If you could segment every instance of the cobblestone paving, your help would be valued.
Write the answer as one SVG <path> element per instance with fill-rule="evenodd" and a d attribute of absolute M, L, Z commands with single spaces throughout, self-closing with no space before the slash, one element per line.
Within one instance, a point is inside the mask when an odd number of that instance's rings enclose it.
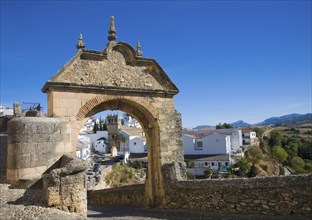
<path fill-rule="evenodd" d="M 261 219 L 266 220 L 298 219 L 310 219 L 306 217 L 294 216 L 290 217 L 280 216 L 268 216 L 233 214 L 216 213 L 198 212 L 194 212 L 186 210 L 171 210 L 149 209 L 140 208 L 118 207 L 88 207 L 88 218 L 84 218 L 76 215 L 51 208 L 44 207 L 45 203 L 41 198 L 41 190 L 27 190 L 10 188 L 11 185 L 0 183 L 0 220 L 34 220 L 32 219 L 70 220 L 74 219 L 81 220 L 94 219 L 99 220 L 103 219 L 130 220 L 141 220 L 145 219 L 149 220 L 160 219 L 178 220 L 182 219 L 193 220 L 201 219 L 214 220 L 220 219 L 227 220 L 235 219 L 250 220 L 248 219 L 257 220 Z"/>

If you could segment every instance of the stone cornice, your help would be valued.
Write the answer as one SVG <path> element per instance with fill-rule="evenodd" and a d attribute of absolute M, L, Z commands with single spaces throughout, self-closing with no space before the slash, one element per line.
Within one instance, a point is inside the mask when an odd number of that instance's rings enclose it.
<path fill-rule="evenodd" d="M 163 90 L 159 90 L 135 88 L 117 87 L 109 86 L 87 85 L 83 85 L 74 83 L 56 82 L 55 82 L 47 81 L 41 90 L 42 92 L 47 93 L 51 90 L 59 90 L 64 91 L 62 90 L 73 91 L 81 91 L 89 93 L 95 93 L 112 92 L 129 93 L 127 94 L 136 93 L 143 93 L 148 94 L 152 96 L 159 96 L 172 97 L 177 94 L 180 90 L 169 90 L 167 91 Z"/>

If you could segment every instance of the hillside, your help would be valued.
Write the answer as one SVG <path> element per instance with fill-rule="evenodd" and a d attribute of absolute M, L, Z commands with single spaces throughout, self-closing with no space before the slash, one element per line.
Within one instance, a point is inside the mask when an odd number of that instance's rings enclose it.
<path fill-rule="evenodd" d="M 263 126 L 280 124 L 289 124 L 296 123 L 302 121 L 311 121 L 312 119 L 312 114 L 310 113 L 306 113 L 308 114 L 291 114 L 278 117 L 272 117 L 265 120 L 254 125 Z"/>
<path fill-rule="evenodd" d="M 264 121 L 253 124 L 246 123 L 245 121 L 241 120 L 236 121 L 230 124 L 231 125 L 235 127 L 240 127 L 259 126 L 267 126 L 282 125 L 297 124 L 305 122 L 305 123 L 310 124 L 312 121 L 312 113 L 303 114 L 299 114 L 293 113 L 295 114 L 290 114 L 278 117 L 272 117 L 264 120 Z M 200 125 L 194 128 L 195 129 L 200 130 L 202 129 L 213 128 L 216 126 L 206 125 Z"/>

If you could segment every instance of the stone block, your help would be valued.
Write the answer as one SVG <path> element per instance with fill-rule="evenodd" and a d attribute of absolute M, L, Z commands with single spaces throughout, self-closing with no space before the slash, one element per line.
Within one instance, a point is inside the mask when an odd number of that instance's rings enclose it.
<path fill-rule="evenodd" d="M 74 98 L 60 98 L 59 101 L 59 107 L 62 108 L 72 108 L 79 109 L 81 106 L 81 100 L 76 98 L 72 99 Z"/>
<path fill-rule="evenodd" d="M 10 183 L 15 183 L 18 179 L 18 171 L 17 169 L 13 169 L 7 168 L 6 177 L 7 182 Z"/>
<path fill-rule="evenodd" d="M 64 153 L 65 151 L 65 149 L 64 142 L 58 142 L 55 147 L 55 153 Z"/>
<path fill-rule="evenodd" d="M 32 167 L 34 168 L 24 168 L 18 169 L 18 179 L 31 179 L 38 176 L 36 175 L 37 173 L 36 167 Z"/>
<path fill-rule="evenodd" d="M 61 108 L 54 108 L 53 115 L 57 117 L 68 117 L 68 111 L 67 109 L 69 108 L 63 108 L 59 107 Z"/>

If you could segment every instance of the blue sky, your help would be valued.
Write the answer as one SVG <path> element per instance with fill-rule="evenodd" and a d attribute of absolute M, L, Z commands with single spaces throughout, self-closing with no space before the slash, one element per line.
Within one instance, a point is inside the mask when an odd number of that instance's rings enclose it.
<path fill-rule="evenodd" d="M 220 122 L 233 122 L 241 119 L 250 123 L 255 123 L 272 116 L 279 116 L 291 113 L 312 113 L 311 68 L 311 1 L 130 1 L 13 1 L 1 1 L 1 96 L 0 105 L 11 107 L 13 102 L 40 102 L 46 111 L 47 95 L 41 92 L 42 87 L 76 52 L 76 46 L 79 33 L 83 34 L 87 49 L 102 50 L 106 46 L 110 15 L 115 16 L 117 40 L 127 42 L 135 47 L 137 40 L 141 42 L 144 57 L 155 58 L 181 91 L 175 98 L 175 106 L 182 114 L 183 126 L 190 127 L 202 124 L 214 125 Z"/>

